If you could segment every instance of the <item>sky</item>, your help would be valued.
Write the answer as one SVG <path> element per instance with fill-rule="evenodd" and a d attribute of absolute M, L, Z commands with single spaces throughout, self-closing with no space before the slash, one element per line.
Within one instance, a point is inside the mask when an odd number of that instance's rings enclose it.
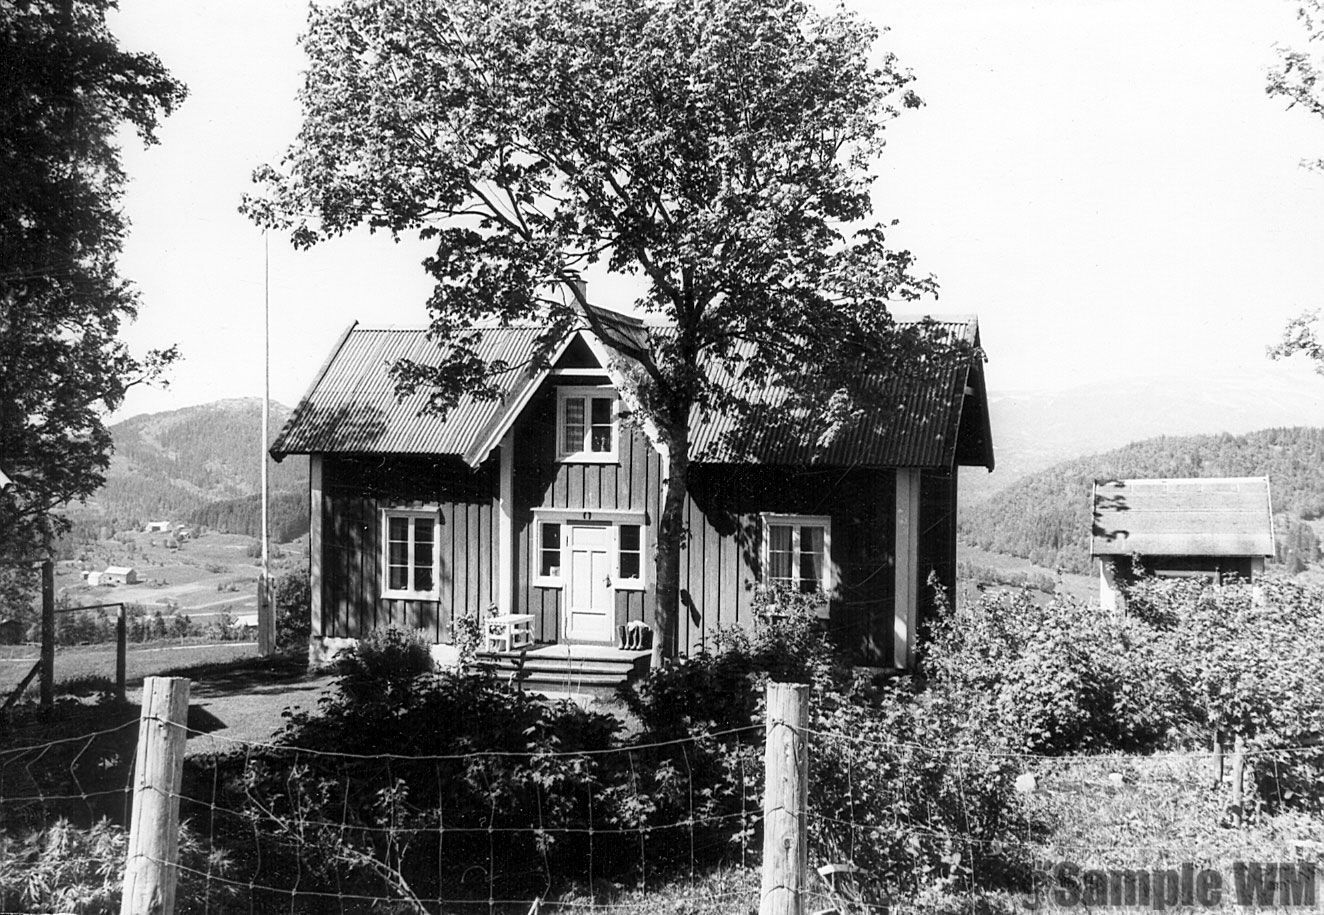
<path fill-rule="evenodd" d="M 1277 43 L 1301 43 L 1289 0 L 965 0 L 852 1 L 852 6 L 886 31 L 878 44 L 914 71 L 925 106 L 896 120 L 876 172 L 876 215 L 900 220 L 891 240 L 915 253 L 920 269 L 937 276 L 941 293 L 924 311 L 979 314 L 992 391 L 1049 390 L 1154 377 L 1156 383 L 1191 383 L 1235 371 L 1251 379 L 1324 386 L 1301 362 L 1270 363 L 1264 354 L 1290 316 L 1324 304 L 1324 175 L 1301 168 L 1301 159 L 1324 155 L 1324 125 L 1263 91 Z M 299 128 L 296 94 L 305 62 L 297 43 L 307 6 L 282 0 L 123 0 L 110 26 L 127 48 L 152 51 L 190 88 L 189 100 L 160 128 L 160 144 L 145 150 L 128 141 L 123 154 L 130 184 L 123 204 L 133 226 L 119 266 L 141 291 L 140 317 L 123 334 L 136 352 L 177 342 L 183 354 L 166 389 L 134 389 L 114 419 L 262 392 L 263 236 L 236 210 L 255 166 L 278 159 Z M 271 394 L 286 406 L 296 403 L 346 324 L 424 325 L 429 284 L 419 264 L 426 251 L 417 243 L 363 232 L 300 252 L 276 235 L 267 240 L 271 321 Z M 591 274 L 590 297 L 609 306 L 629 297 L 629 282 Z"/>

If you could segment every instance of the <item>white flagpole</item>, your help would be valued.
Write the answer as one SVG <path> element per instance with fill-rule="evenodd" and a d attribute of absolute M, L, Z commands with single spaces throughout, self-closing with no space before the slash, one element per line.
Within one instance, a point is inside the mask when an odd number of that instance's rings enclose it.
<path fill-rule="evenodd" d="M 264 391 L 261 414 L 262 429 L 260 462 L 261 474 L 261 574 L 259 588 L 259 617 L 258 624 L 260 653 L 265 656 L 272 654 L 275 648 L 275 613 L 272 605 L 269 572 L 268 447 L 270 387 L 269 282 L 269 235 L 264 229 Z"/>

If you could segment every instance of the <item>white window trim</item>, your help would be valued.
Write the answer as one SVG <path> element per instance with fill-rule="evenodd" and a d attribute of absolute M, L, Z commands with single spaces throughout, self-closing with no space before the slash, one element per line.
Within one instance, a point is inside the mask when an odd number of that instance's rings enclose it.
<path fill-rule="evenodd" d="M 383 508 L 380 513 L 381 549 L 381 594 L 382 598 L 426 600 L 438 600 L 440 591 L 440 516 L 437 508 Z M 420 591 L 412 589 L 393 589 L 389 587 L 390 575 L 389 551 L 390 545 L 389 522 L 392 517 L 401 517 L 410 519 L 427 518 L 433 521 L 433 551 L 432 574 L 433 588 L 429 591 Z M 413 556 L 412 547 L 412 527 L 411 523 L 410 577 L 412 581 Z"/>
<path fill-rule="evenodd" d="M 647 529 L 641 521 L 625 520 L 612 524 L 613 540 L 613 548 L 615 556 L 613 585 L 616 590 L 635 591 L 643 591 L 647 589 L 646 535 Z M 622 577 L 620 571 L 621 550 L 620 545 L 620 529 L 623 524 L 628 524 L 639 527 L 639 577 L 628 579 Z"/>
<path fill-rule="evenodd" d="M 768 513 L 761 513 L 760 580 L 770 584 L 770 542 L 769 525 L 792 526 L 792 549 L 797 558 L 799 554 L 799 529 L 801 525 L 822 527 L 824 531 L 824 554 L 822 591 L 830 597 L 833 592 L 836 578 L 831 549 L 831 516 L 818 515 Z M 799 588 L 799 566 L 797 562 L 792 562 L 792 587 Z"/>
<path fill-rule="evenodd" d="M 535 514 L 532 551 L 533 555 L 533 586 L 543 588 L 553 588 L 560 589 L 564 587 L 564 570 L 566 566 L 566 520 L 560 517 L 546 517 Z M 562 573 L 555 576 L 545 576 L 541 574 L 543 549 L 542 544 L 543 526 L 550 523 L 558 524 L 561 528 L 558 571 Z"/>
<path fill-rule="evenodd" d="M 550 523 L 561 525 L 560 570 L 567 569 L 568 527 L 577 523 L 586 524 L 597 523 L 610 529 L 612 560 L 612 589 L 627 591 L 643 591 L 647 589 L 647 535 L 646 514 L 642 512 L 619 510 L 592 510 L 592 514 L 605 517 L 588 518 L 589 510 L 534 509 L 534 569 L 532 582 L 534 587 L 560 589 L 565 587 L 565 572 L 557 576 L 545 576 L 541 574 L 542 546 L 542 525 Z M 634 525 L 640 528 L 640 578 L 624 579 L 620 573 L 620 542 L 619 531 L 622 524 Z"/>
<path fill-rule="evenodd" d="M 557 388 L 556 417 L 556 458 L 559 463 L 617 463 L 619 459 L 620 437 L 620 399 L 615 387 L 605 386 L 561 386 Z M 596 452 L 585 450 L 568 451 L 565 439 L 565 401 L 572 397 L 585 397 L 585 436 L 591 437 L 591 407 L 590 398 L 610 399 L 612 403 L 612 449 L 608 452 Z"/>

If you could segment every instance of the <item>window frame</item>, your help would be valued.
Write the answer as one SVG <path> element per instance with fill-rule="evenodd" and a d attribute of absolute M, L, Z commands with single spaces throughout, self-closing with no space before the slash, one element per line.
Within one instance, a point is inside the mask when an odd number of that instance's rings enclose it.
<path fill-rule="evenodd" d="M 381 509 L 380 590 L 381 598 L 439 601 L 440 587 L 440 511 L 436 508 L 403 508 L 387 507 Z M 426 591 L 418 590 L 412 587 L 404 589 L 394 589 L 390 587 L 390 522 L 392 518 L 403 518 L 409 520 L 408 563 L 410 585 L 414 584 L 415 557 L 414 520 L 421 518 L 431 520 L 433 533 L 432 548 L 432 589 Z"/>
<path fill-rule="evenodd" d="M 648 552 L 648 533 L 647 512 L 624 509 L 566 509 L 537 507 L 532 510 L 532 522 L 534 543 L 531 573 L 533 587 L 562 589 L 565 585 L 566 552 L 568 548 L 567 528 L 577 523 L 603 523 L 610 528 L 610 546 L 613 590 L 632 591 L 645 591 L 648 586 L 647 556 Z M 638 526 L 640 533 L 640 575 L 638 579 L 623 579 L 620 575 L 620 528 L 624 525 Z M 557 524 L 561 526 L 561 575 L 554 577 L 541 575 L 542 527 L 546 524 Z"/>
<path fill-rule="evenodd" d="M 556 458 L 559 463 L 615 463 L 619 462 L 620 442 L 620 398 L 618 392 L 611 385 L 565 385 L 557 387 L 556 413 Z M 577 398 L 584 399 L 584 440 L 578 444 L 591 448 L 592 430 L 592 400 L 597 399 L 609 400 L 611 405 L 612 448 L 608 451 L 598 452 L 582 449 L 570 450 L 565 435 L 566 401 Z"/>
<path fill-rule="evenodd" d="M 613 588 L 617 590 L 642 591 L 647 589 L 646 554 L 646 526 L 641 521 L 621 520 L 612 522 L 614 561 Z M 620 533 L 623 526 L 637 527 L 639 534 L 638 554 L 639 558 L 639 574 L 637 578 L 624 578 L 621 574 L 621 540 Z"/>
<path fill-rule="evenodd" d="M 831 552 L 832 520 L 830 515 L 793 514 L 764 512 L 761 516 L 760 579 L 764 584 L 773 584 L 770 572 L 770 549 L 771 543 L 770 526 L 787 526 L 792 528 L 792 574 L 790 587 L 798 591 L 800 584 L 800 527 L 820 527 L 823 531 L 823 575 L 819 589 L 830 599 L 836 584 Z M 819 615 L 826 615 L 826 607 Z"/>
<path fill-rule="evenodd" d="M 564 588 L 564 580 L 566 540 L 566 519 L 559 517 L 541 517 L 534 515 L 534 547 L 531 551 L 533 555 L 533 583 L 534 587 L 553 588 Z M 559 558 L 556 576 L 542 575 L 543 527 L 550 524 L 555 524 L 560 528 L 559 537 Z"/>

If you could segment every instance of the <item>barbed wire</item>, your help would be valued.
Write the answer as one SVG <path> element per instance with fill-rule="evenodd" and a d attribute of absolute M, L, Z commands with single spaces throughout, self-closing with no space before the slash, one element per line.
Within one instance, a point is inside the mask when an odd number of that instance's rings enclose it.
<path fill-rule="evenodd" d="M 277 752 L 299 753 L 317 757 L 350 759 L 363 761 L 382 760 L 421 761 L 457 761 L 481 757 L 504 758 L 555 758 L 590 757 L 621 753 L 628 753 L 714 740 L 731 735 L 763 730 L 764 726 L 760 724 L 725 729 L 679 738 L 630 744 L 613 747 L 566 750 L 535 749 L 525 750 L 487 750 L 477 749 L 462 753 L 425 754 L 385 753 L 370 754 L 325 750 L 267 741 L 254 741 L 191 729 L 182 724 L 153 716 L 144 719 L 182 730 L 191 737 L 201 737 L 246 748 Z"/>

